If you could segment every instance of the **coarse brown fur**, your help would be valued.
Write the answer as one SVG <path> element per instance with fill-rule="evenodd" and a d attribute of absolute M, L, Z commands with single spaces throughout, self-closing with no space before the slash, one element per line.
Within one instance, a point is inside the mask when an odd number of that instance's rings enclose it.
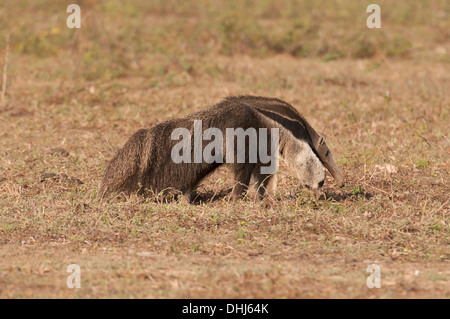
<path fill-rule="evenodd" d="M 107 167 L 99 193 L 101 198 L 112 192 L 137 193 L 142 193 L 146 191 L 158 192 L 168 189 L 174 189 L 182 192 L 190 200 L 191 193 L 202 179 L 219 167 L 222 163 L 174 163 L 171 158 L 171 150 L 178 141 L 170 139 L 172 132 L 177 128 L 187 128 L 193 137 L 193 126 L 194 120 L 202 120 L 203 129 L 215 127 L 221 129 L 224 133 L 226 128 L 241 128 L 245 130 L 249 128 L 270 128 L 279 128 L 279 150 L 281 155 L 293 158 L 291 162 L 293 171 L 302 179 L 313 188 L 319 188 L 323 182 L 323 170 L 320 166 L 320 162 L 311 150 L 307 132 L 303 132 L 301 136 L 294 136 L 292 132 L 278 122 L 271 119 L 254 108 L 242 104 L 231 99 L 226 99 L 213 106 L 180 119 L 174 119 L 165 121 L 147 129 L 142 129 L 136 132 L 110 162 Z M 252 175 L 255 180 L 261 198 L 266 188 L 271 189 L 271 176 L 259 174 L 260 163 L 249 163 L 248 146 L 245 152 L 245 163 L 237 163 L 236 158 L 233 164 L 226 164 L 233 170 L 236 184 L 233 190 L 233 199 L 238 199 L 246 192 Z M 224 136 L 223 153 L 226 158 L 226 136 Z M 303 155 L 302 159 L 297 158 L 298 153 Z M 209 142 L 203 141 L 203 147 Z M 299 160 L 306 161 L 299 164 Z"/>

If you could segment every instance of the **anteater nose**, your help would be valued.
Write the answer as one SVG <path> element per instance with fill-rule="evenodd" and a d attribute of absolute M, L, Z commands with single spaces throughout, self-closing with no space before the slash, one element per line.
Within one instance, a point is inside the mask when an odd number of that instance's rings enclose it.
<path fill-rule="evenodd" d="M 323 179 L 320 183 L 319 181 L 318 188 L 321 188 L 323 186 L 324 182 L 324 181 Z"/>

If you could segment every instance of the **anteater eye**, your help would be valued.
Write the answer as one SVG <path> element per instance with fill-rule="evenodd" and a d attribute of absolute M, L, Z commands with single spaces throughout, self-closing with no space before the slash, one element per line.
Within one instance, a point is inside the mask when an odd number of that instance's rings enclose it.
<path fill-rule="evenodd" d="M 325 155 L 327 158 L 329 156 L 330 152 L 328 149 Z"/>

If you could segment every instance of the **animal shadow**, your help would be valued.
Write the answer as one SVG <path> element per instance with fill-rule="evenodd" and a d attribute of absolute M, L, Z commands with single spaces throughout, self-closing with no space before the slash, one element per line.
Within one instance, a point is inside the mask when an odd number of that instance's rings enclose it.
<path fill-rule="evenodd" d="M 332 200 L 337 202 L 350 201 L 356 201 L 362 199 L 370 200 L 373 196 L 371 193 L 364 191 L 365 190 L 354 192 L 356 191 L 332 191 L 324 190 L 320 196 L 319 197 L 320 200 Z"/>
<path fill-rule="evenodd" d="M 227 189 L 221 190 L 219 191 L 205 190 L 201 192 L 197 192 L 197 194 L 193 196 L 193 198 L 191 204 L 196 205 L 200 205 L 204 203 L 210 203 L 222 200 L 230 195 L 232 191 L 232 187 Z"/>

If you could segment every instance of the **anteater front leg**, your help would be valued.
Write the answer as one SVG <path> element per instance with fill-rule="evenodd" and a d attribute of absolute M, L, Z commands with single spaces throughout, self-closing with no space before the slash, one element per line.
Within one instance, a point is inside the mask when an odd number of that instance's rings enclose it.
<path fill-rule="evenodd" d="M 250 181 L 253 169 L 255 165 L 252 163 L 235 163 L 233 165 L 235 184 L 233 188 L 232 195 L 232 200 L 236 201 L 240 199 L 246 195 Z"/>
<path fill-rule="evenodd" d="M 257 191 L 258 195 L 258 199 L 262 200 L 265 196 L 273 196 L 275 193 L 277 185 L 277 176 L 276 174 L 272 175 L 264 175 L 257 172 L 255 171 L 259 171 L 259 169 L 255 169 L 252 175 L 254 179 L 255 183 L 255 190 Z"/>

